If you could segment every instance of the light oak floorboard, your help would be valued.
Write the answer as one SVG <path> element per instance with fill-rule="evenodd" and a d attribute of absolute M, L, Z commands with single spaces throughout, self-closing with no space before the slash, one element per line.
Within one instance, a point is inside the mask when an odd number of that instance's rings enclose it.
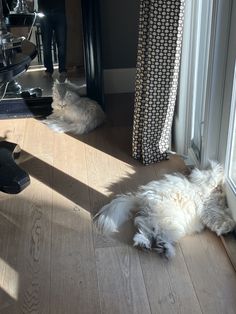
<path fill-rule="evenodd" d="M 222 243 L 216 235 L 207 230 L 204 232 L 191 237 L 187 237 L 181 241 L 181 246 L 186 264 L 192 280 L 195 291 L 201 306 L 202 312 L 208 314 L 221 314 L 219 313 L 229 314 L 236 313 L 236 279 L 235 272 L 229 260 Z"/>
<path fill-rule="evenodd" d="M 208 231 L 182 240 L 173 261 L 162 259 L 153 252 L 149 253 L 142 252 L 132 247 L 132 238 L 134 231 L 129 223 L 116 238 L 110 238 L 100 235 L 92 224 L 92 216 L 117 194 L 135 191 L 138 186 L 160 178 L 166 173 L 186 170 L 181 160 L 176 156 L 171 156 L 170 160 L 146 167 L 131 157 L 131 129 L 127 127 L 112 126 L 108 124 L 86 135 L 75 137 L 64 134 L 55 134 L 40 122 L 33 119 L 2 120 L 0 124 L 0 137 L 6 135 L 8 140 L 19 143 L 24 151 L 21 165 L 31 176 L 31 185 L 17 196 L 0 193 L 0 313 L 7 314 L 29 313 L 72 314 L 153 313 L 236 313 L 236 275 L 228 256 L 220 239 Z"/>
<path fill-rule="evenodd" d="M 222 236 L 221 238 L 224 246 L 227 252 L 233 266 L 236 272 L 236 232 L 234 235 L 230 235 Z"/>
<path fill-rule="evenodd" d="M 51 274 L 51 313 L 63 314 L 88 313 L 94 314 L 100 313 L 98 287 L 95 259 L 93 244 L 89 195 L 89 189 L 87 183 L 87 173 L 84 144 L 70 136 L 64 135 L 55 135 L 55 141 L 54 154 L 55 158 L 54 167 L 54 179 L 52 231 L 52 251 Z"/>
<path fill-rule="evenodd" d="M 35 128 L 33 119 L 25 122 L 25 132 L 24 140 L 21 140 L 21 145 L 25 152 L 30 151 L 32 155 L 22 166 L 31 174 L 31 183 L 28 188 L 18 195 L 9 197 L 8 205 L 4 210 L 5 217 L 9 216 L 9 220 L 13 225 L 10 229 L 8 235 L 8 246 L 6 258 L 4 262 L 7 266 L 6 276 L 13 275 L 8 282 L 9 287 L 2 283 L 7 293 L 11 284 L 14 289 L 12 296 L 14 300 L 10 306 L 4 309 L 1 313 L 49 313 L 50 283 L 50 250 L 51 234 L 50 221 L 52 205 L 52 193 L 51 188 L 42 184 L 40 178 L 44 175 L 48 176 L 48 181 L 52 180 L 51 173 L 43 173 L 43 169 L 39 163 L 35 162 L 39 159 L 49 159 L 50 144 L 44 142 L 37 146 L 33 143 L 39 143 L 42 139 L 44 134 L 44 130 L 40 128 Z M 22 123 L 19 119 L 18 123 L 12 123 L 16 129 Z M 17 138 L 11 138 L 18 143 L 20 137 Z M 43 154 L 47 151 L 47 156 Z M 48 137 L 49 143 L 52 142 Z"/>
<path fill-rule="evenodd" d="M 127 163 L 123 172 L 120 171 L 120 165 L 122 162 L 118 158 L 118 150 L 115 139 L 112 143 L 112 136 L 110 131 L 109 133 L 109 128 L 105 128 L 91 134 L 87 137 L 86 144 L 86 163 L 88 171 L 88 182 L 90 189 L 89 188 L 92 214 L 94 214 L 104 205 L 110 201 L 116 195 L 122 193 L 122 182 L 125 180 L 134 172 L 131 165 L 130 167 Z M 103 236 L 94 227 L 94 243 L 95 247 L 114 246 L 121 246 L 127 244 L 127 233 L 124 237 L 120 238 L 118 237 L 123 233 L 117 234 L 118 238 L 119 239 Z M 94 149 L 94 147 L 99 147 L 99 149 Z M 111 146 L 107 144 L 111 142 Z M 109 149 L 109 154 L 107 150 L 107 149 Z"/>
<path fill-rule="evenodd" d="M 106 313 L 121 314 L 125 313 L 127 314 L 131 313 L 136 314 L 147 314 L 151 313 L 145 287 L 143 280 L 138 254 L 135 249 L 125 246 L 127 247 L 101 248 L 96 250 L 96 258 L 98 271 L 100 298 L 102 313 Z"/>
<path fill-rule="evenodd" d="M 160 257 L 154 252 L 146 253 L 148 252 L 140 252 L 139 254 L 149 301 L 150 303 L 152 313 L 171 314 L 171 313 L 176 314 L 197 314 L 202 313 L 200 305 L 196 296 L 192 282 L 181 251 L 177 245 L 175 258 L 171 261 L 165 259 Z"/>
<path fill-rule="evenodd" d="M 16 253 L 14 256 L 10 256 L 11 247 L 15 247 L 16 243 L 15 230 L 19 228 L 19 224 L 13 216 L 12 218 L 12 210 L 15 211 L 15 197 L 13 200 L 12 195 L 1 193 L 0 196 L 0 312 L 4 311 L 13 306 L 18 295 L 18 287 L 16 287 L 15 281 L 19 282 L 18 281 L 18 274 L 13 267 L 16 263 Z M 8 120 L 1 121 L 0 134 L 0 138 L 12 142 L 20 143 L 22 145 L 24 138 L 25 125 L 26 121 L 20 119 L 17 125 Z"/>

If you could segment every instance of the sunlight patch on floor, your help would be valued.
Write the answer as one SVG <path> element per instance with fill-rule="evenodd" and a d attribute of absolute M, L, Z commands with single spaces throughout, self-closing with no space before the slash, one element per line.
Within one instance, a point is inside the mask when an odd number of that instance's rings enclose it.
<path fill-rule="evenodd" d="M 0 283 L 0 289 L 1 289 L 5 292 L 12 298 L 15 300 L 18 300 L 19 280 L 19 276 L 17 272 L 1 258 L 0 259 L 0 272 L 4 275 L 0 277 L 2 278 L 2 279 Z"/>

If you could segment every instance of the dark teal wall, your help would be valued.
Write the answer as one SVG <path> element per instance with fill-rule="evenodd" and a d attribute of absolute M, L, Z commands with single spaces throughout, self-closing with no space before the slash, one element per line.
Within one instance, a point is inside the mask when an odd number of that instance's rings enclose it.
<path fill-rule="evenodd" d="M 103 67 L 104 69 L 121 68 L 132 68 L 136 66 L 136 60 L 138 36 L 139 3 L 139 0 L 100 0 L 101 22 L 102 44 L 102 51 Z"/>

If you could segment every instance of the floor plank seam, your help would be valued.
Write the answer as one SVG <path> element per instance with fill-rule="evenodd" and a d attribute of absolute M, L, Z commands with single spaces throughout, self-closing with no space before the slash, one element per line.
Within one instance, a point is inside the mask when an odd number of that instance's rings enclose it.
<path fill-rule="evenodd" d="M 86 176 L 88 189 L 88 193 L 90 208 L 90 215 L 91 223 L 90 221 L 91 226 L 92 238 L 93 251 L 94 261 L 96 273 L 96 283 L 98 295 L 99 301 L 99 313 L 102 314 L 101 298 L 100 293 L 99 281 L 98 277 L 98 273 L 96 257 L 95 237 L 94 232 L 93 216 L 91 210 L 92 212 L 92 207 L 91 192 L 89 184 L 88 165 L 86 155 L 87 150 L 86 149 L 86 144 L 83 144 L 84 146 L 85 159 L 86 167 Z"/>
<path fill-rule="evenodd" d="M 233 261 L 231 257 L 230 250 L 227 246 L 227 243 L 225 241 L 224 236 L 220 236 L 221 241 L 224 248 L 226 254 L 229 260 L 229 261 L 233 268 L 236 274 L 236 265 L 234 261 Z M 236 245 L 236 242 L 235 243 Z"/>
<path fill-rule="evenodd" d="M 151 314 L 154 314 L 152 311 L 150 302 L 149 297 L 148 291 L 147 289 L 146 282 L 143 270 L 142 264 L 140 258 L 140 254 L 138 251 L 138 256 L 141 270 L 142 276 L 143 281 L 145 289 L 148 302 L 150 311 Z"/>
<path fill-rule="evenodd" d="M 185 263 L 189 277 L 194 291 L 196 297 L 200 308 L 202 314 L 204 314 L 204 312 L 202 308 L 201 301 L 200 303 L 199 297 L 197 293 L 196 288 L 192 279 L 190 271 L 187 263 L 185 257 L 181 244 L 180 245 L 180 249 Z"/>

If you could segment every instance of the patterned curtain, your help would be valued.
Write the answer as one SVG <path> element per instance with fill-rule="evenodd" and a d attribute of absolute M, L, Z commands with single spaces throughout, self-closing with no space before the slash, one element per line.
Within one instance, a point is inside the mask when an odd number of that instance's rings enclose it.
<path fill-rule="evenodd" d="M 137 60 L 137 68 L 135 92 L 135 105 L 134 116 L 132 153 L 134 158 L 141 160 L 145 165 L 167 159 L 167 151 L 169 147 L 174 110 L 176 98 L 178 81 L 178 77 L 180 62 L 183 22 L 184 0 L 141 0 L 140 9 L 139 34 L 139 38 Z"/>

